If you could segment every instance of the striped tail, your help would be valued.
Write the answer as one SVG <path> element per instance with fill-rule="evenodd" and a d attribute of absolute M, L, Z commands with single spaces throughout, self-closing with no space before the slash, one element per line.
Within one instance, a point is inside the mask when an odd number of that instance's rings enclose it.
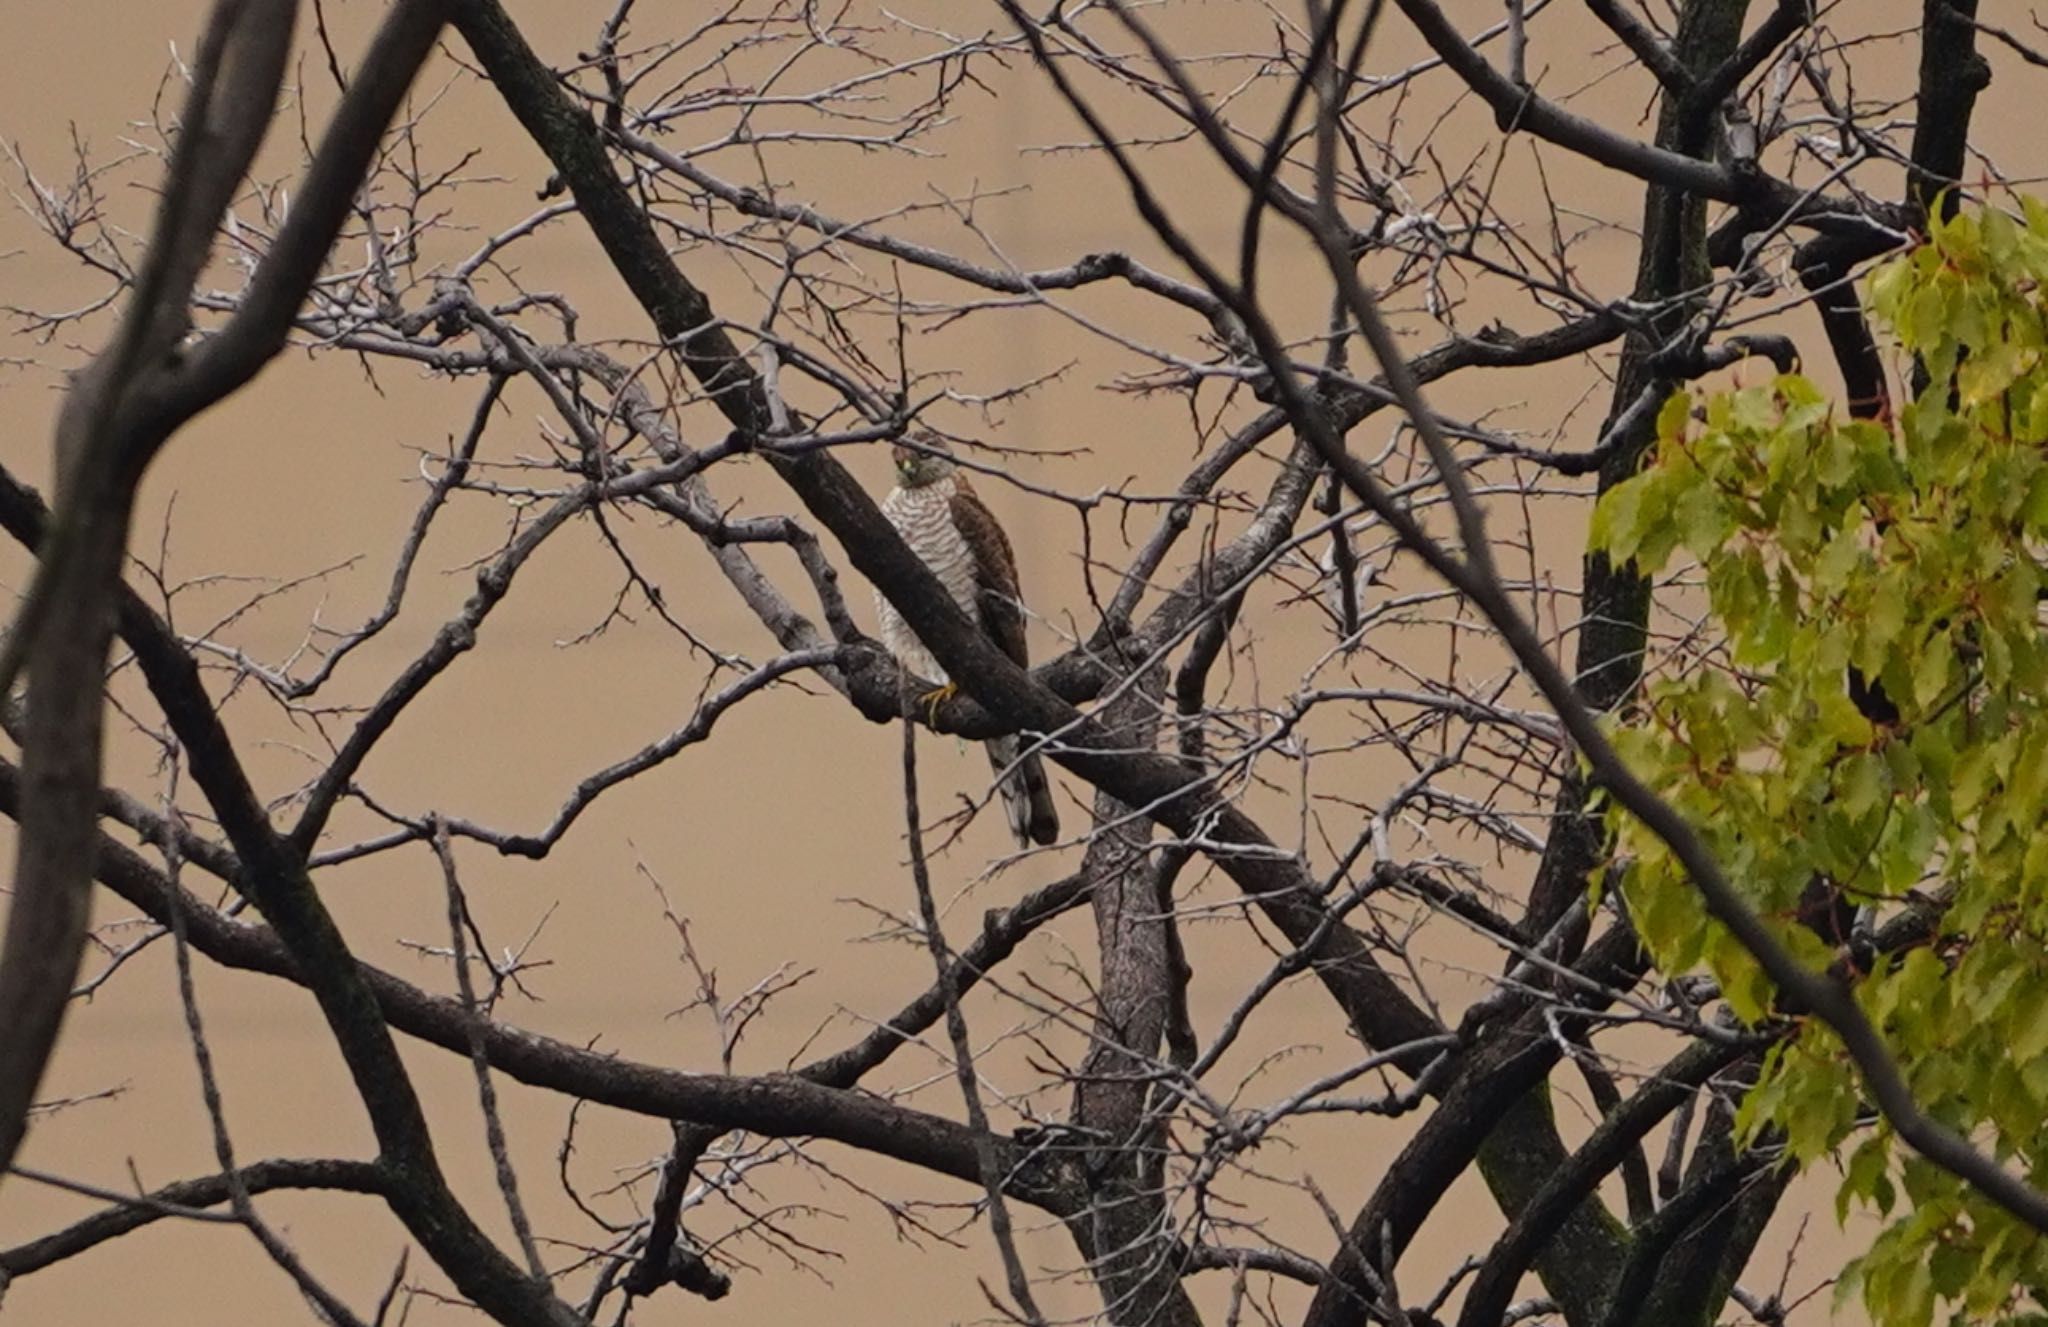
<path fill-rule="evenodd" d="M 1059 838 L 1059 824 L 1048 777 L 1039 754 L 1034 752 L 1018 764 L 1018 754 L 1022 748 L 1021 738 L 1011 735 L 990 739 L 985 743 L 993 770 L 1001 777 L 998 786 L 1009 826 L 1020 847 L 1028 847 L 1032 844 L 1049 845 Z"/>

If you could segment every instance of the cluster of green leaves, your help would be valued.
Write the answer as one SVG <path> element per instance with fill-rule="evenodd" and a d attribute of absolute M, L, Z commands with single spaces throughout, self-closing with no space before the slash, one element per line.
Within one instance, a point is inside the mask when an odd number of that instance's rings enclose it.
<path fill-rule="evenodd" d="M 1596 546 L 1654 576 L 1686 553 L 1703 573 L 1708 629 L 1661 659 L 1640 704 L 1616 722 L 1615 738 L 1632 766 L 1700 828 L 1732 878 L 1806 964 L 1843 973 L 1889 1042 L 1921 1103 L 2041 1187 L 2048 1187 L 2048 644 L 2041 617 L 2048 510 L 2048 209 L 2028 200 L 2019 219 L 1991 209 L 1935 223 L 1925 242 L 1872 277 L 1869 310 L 1923 369 L 1927 386 L 1891 420 L 1848 419 L 1800 376 L 1699 399 L 1680 394 L 1662 411 L 1654 463 L 1602 499 L 1593 521 Z M 2048 1242 L 1907 1150 L 1871 1114 L 1847 1055 L 1823 1024 L 1777 1009 L 1773 986 L 1728 932 L 1708 920 L 1682 869 L 1641 826 L 1616 813 L 1612 825 L 1629 863 L 1621 886 L 1642 936 L 1667 973 L 1706 968 L 1740 1018 L 1787 1027 L 1743 1109 L 1747 1137 L 1774 1130 L 1800 1165 L 1831 1156 L 1841 1166 L 1840 1210 L 1863 1205 L 1881 1216 L 1884 1229 L 1841 1282 L 1881 1324 L 2048 1320 Z M 1857 970 L 1830 895 L 1887 920 L 1911 908 L 1936 917 L 1925 938 Z"/>

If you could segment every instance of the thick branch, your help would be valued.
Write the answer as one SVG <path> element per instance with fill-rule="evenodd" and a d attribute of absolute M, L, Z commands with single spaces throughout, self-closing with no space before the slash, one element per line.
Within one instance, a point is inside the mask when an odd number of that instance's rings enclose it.
<path fill-rule="evenodd" d="M 1932 215 L 1944 190 L 1949 191 L 1941 207 L 1944 215 L 1951 215 L 1960 202 L 1955 190 L 1962 180 L 1969 148 L 1969 136 L 1977 95 L 1990 85 L 1991 65 L 1976 48 L 1978 0 L 1923 0 L 1922 34 L 1914 131 L 1910 149 L 1909 192 L 1924 214 Z"/>
<path fill-rule="evenodd" d="M 31 699 L 24 746 L 25 803 L 6 939 L 0 950 L 0 1053 L 0 1176 L 17 1152 L 35 1092 L 62 1020 L 84 940 L 102 746 L 102 681 L 113 622 L 110 594 L 125 550 L 134 491 L 144 466 L 178 422 L 137 404 L 187 327 L 187 295 L 209 253 L 215 228 L 268 124 L 291 40 L 292 0 L 220 0 L 202 38 L 184 129 L 172 156 L 145 265 L 110 345 L 72 382 L 58 423 L 55 533 L 0 658 L 0 694 L 11 692 L 17 663 L 27 660 Z"/>
<path fill-rule="evenodd" d="M 1617 0 L 1585 0 L 1586 7 L 1655 75 L 1667 96 L 1683 96 L 1693 85 L 1692 76 L 1677 60 L 1661 37 Z"/>
<path fill-rule="evenodd" d="M 1774 178 L 1713 164 L 1692 155 L 1626 138 L 1568 111 L 1526 87 L 1518 86 L 1467 42 L 1433 0 L 1395 0 L 1437 55 L 1493 109 L 1500 128 L 1525 130 L 1587 158 L 1646 181 L 1698 197 L 1727 202 L 1751 201 L 1791 215 L 1820 229 L 1862 233 L 1872 227 L 1856 206 L 1824 198 L 1807 199 L 1806 192 Z"/>
<path fill-rule="evenodd" d="M 1457 1327 L 1495 1327 L 1500 1321 L 1521 1278 L 1535 1256 L 1558 1232 L 1561 1224 L 1633 1150 L 1646 1133 L 1709 1078 L 1749 1050 L 1740 1040 L 1697 1041 L 1661 1070 L 1633 1097 L 1606 1118 L 1571 1158 L 1518 1214 L 1498 1241 L 1468 1288 Z"/>
<path fill-rule="evenodd" d="M 1637 1314 L 1652 1290 L 1667 1252 L 1711 1212 L 1727 1204 L 1741 1187 L 1780 1161 L 1780 1153 L 1772 1149 L 1751 1151 L 1715 1167 L 1675 1195 L 1657 1214 L 1634 1233 L 1629 1260 L 1620 1272 L 1600 1320 L 1601 1327 L 1629 1327 L 1639 1321 Z"/>
<path fill-rule="evenodd" d="M 1463 1066 L 1455 1084 L 1407 1146 L 1398 1154 L 1357 1216 L 1304 1321 L 1306 1327 L 1353 1327 L 1366 1321 L 1373 1296 L 1368 1268 L 1386 1271 L 1402 1254 L 1446 1190 L 1467 1168 L 1507 1112 L 1545 1080 L 1563 1052 L 1558 1041 L 1547 1033 L 1544 1009 L 1523 1013 L 1489 1039 L 1486 1049 Z M 1576 968 L 1602 988 L 1614 989 L 1631 984 L 1647 964 L 1631 931 L 1619 926 L 1591 946 Z M 1617 1267 L 1621 1249 L 1604 1241 L 1586 1248 L 1604 1252 L 1616 1265 L 1603 1267 L 1581 1258 L 1579 1295 L 1595 1294 Z"/>
<path fill-rule="evenodd" d="M 1119 1327 L 1200 1327 L 1199 1313 L 1183 1287 L 1163 1194 L 1162 1141 L 1148 1125 L 1147 1106 L 1174 989 L 1170 935 L 1170 902 L 1162 908 L 1151 852 L 1154 824 L 1106 792 L 1099 792 L 1082 874 L 1091 881 L 1100 969 L 1096 987 L 1098 1005 L 1087 1052 L 1075 1088 L 1072 1124 L 1092 1141 L 1088 1160 L 1089 1205 L 1086 1214 L 1068 1221 L 1104 1294 L 1108 1320 Z M 1150 750 L 1156 742 L 1165 670 L 1153 667 L 1123 690 L 1103 709 L 1104 726 L 1133 750 Z"/>

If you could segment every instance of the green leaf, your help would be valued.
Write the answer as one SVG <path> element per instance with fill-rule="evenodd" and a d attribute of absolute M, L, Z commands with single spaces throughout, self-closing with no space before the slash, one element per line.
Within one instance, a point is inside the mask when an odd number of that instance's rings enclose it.
<path fill-rule="evenodd" d="M 1705 574 L 1704 622 L 1653 639 L 1644 689 L 1613 730 L 1625 759 L 1704 834 L 1726 872 L 1802 963 L 1817 970 L 1835 961 L 1832 941 L 1791 921 L 1797 898 L 1818 873 L 1891 916 L 1908 890 L 1933 916 L 1934 941 L 1879 960 L 1850 987 L 1893 1051 L 1924 1109 L 2036 1183 L 2048 1183 L 2048 636 L 2040 613 L 2048 554 L 2048 205 L 2020 199 L 2021 220 L 1971 207 L 1929 219 L 1929 242 L 1881 267 L 1866 286 L 1873 315 L 1925 371 L 1925 386 L 1889 420 L 1850 420 L 1806 379 L 1665 401 L 1654 464 L 1596 510 L 1595 542 L 1651 571 L 1683 545 Z M 2010 1322 L 2048 1299 L 2048 1243 L 1900 1144 L 1889 1128 L 1855 1123 L 1866 1092 L 1830 1031 L 1810 1020 L 1787 1051 L 1768 1056 L 1736 1119 L 1743 1138 L 1782 1128 L 1790 1152 L 1810 1162 L 1851 1141 L 1837 1194 L 1838 1212 L 1865 1205 L 1886 1223 L 1840 1281 L 1883 1327 L 1918 1327 L 1939 1312 L 1955 1322 Z M 1608 808 L 1639 932 L 1667 978 L 1705 963 L 1733 1013 L 1751 1021 L 1783 1016 L 1759 966 L 1705 911 L 1662 844 L 1628 816 Z M 1874 724 L 1848 696 L 1851 668 L 1881 687 L 1899 714 Z M 1691 626 L 1701 602 L 1682 586 L 1657 607 Z"/>
<path fill-rule="evenodd" d="M 1715 553 L 1734 526 L 1726 505 L 1711 484 L 1701 483 L 1688 487 L 1675 504 L 1675 516 L 1679 535 L 1685 547 L 1694 557 L 1704 560 Z"/>
<path fill-rule="evenodd" d="M 2033 1060 L 2048 1051 L 2048 983 L 2043 983 L 2034 988 L 2022 1014 L 2016 1021 L 2008 1045 L 2013 1059 L 2024 1062 Z"/>
<path fill-rule="evenodd" d="M 1868 678 L 1882 674 L 1887 655 L 1904 628 L 1909 606 L 1903 586 L 1895 584 L 1891 577 L 1881 582 L 1872 597 L 1854 657 L 1858 667 Z"/>
<path fill-rule="evenodd" d="M 1954 660 L 1954 647 L 1945 633 L 1935 633 L 1923 646 L 1913 672 L 1913 692 L 1915 703 L 1923 709 L 1933 705 L 1947 689 Z"/>
<path fill-rule="evenodd" d="M 1686 392 L 1680 389 L 1667 398 L 1660 408 L 1656 422 L 1656 435 L 1662 441 L 1675 441 L 1684 439 L 1690 417 L 1693 398 Z"/>
<path fill-rule="evenodd" d="M 1889 769 L 1878 755 L 1863 752 L 1846 760 L 1839 783 L 1841 807 L 1851 819 L 1861 819 L 1875 809 L 1880 799 L 1889 799 L 1892 789 Z"/>

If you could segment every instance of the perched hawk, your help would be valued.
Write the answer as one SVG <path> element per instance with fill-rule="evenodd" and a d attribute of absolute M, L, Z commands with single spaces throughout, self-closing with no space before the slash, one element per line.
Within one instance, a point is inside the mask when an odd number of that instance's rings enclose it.
<path fill-rule="evenodd" d="M 927 565 L 964 613 L 1021 668 L 1029 663 L 1015 558 L 1006 534 L 935 437 L 920 435 L 916 449 L 899 444 L 892 449 L 899 485 L 885 499 L 882 510 L 913 552 Z M 1020 759 L 1021 739 L 1013 735 L 987 740 L 986 745 L 1010 826 L 1020 846 L 1051 843 L 1058 838 L 1058 819 L 1045 769 L 1037 752 Z M 952 687 L 946 673 L 889 602 L 877 593 L 880 640 L 902 666 L 917 675 Z"/>

